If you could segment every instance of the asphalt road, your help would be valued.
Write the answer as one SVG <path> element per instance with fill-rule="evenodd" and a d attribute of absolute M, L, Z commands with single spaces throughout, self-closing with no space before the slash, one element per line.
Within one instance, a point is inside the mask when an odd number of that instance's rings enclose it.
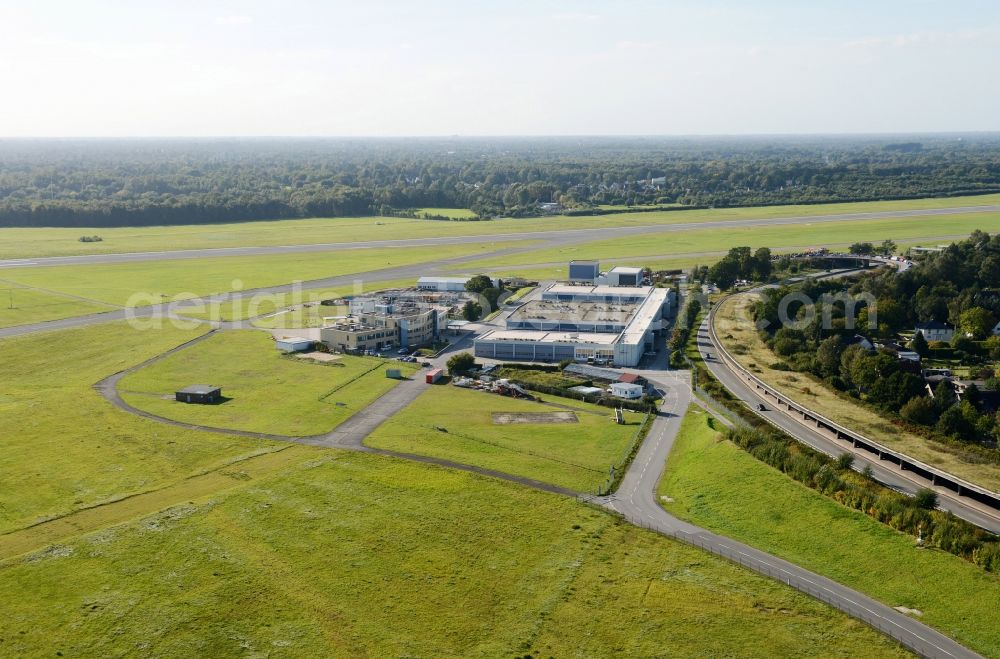
<path fill-rule="evenodd" d="M 422 370 L 413 380 L 405 381 L 328 433 L 309 437 L 280 436 L 208 427 L 171 420 L 138 410 L 124 401 L 118 393 L 118 383 L 124 376 L 207 339 L 209 333 L 133 367 L 110 376 L 95 385 L 96 390 L 119 409 L 159 422 L 192 429 L 366 452 L 468 471 L 513 482 L 547 492 L 571 496 L 607 507 L 637 525 L 654 530 L 728 559 L 754 571 L 784 583 L 860 619 L 920 654 L 930 657 L 971 658 L 979 656 L 922 624 L 860 593 L 764 552 L 682 521 L 665 512 L 657 503 L 657 488 L 669 454 L 692 397 L 688 372 L 645 371 L 651 382 L 665 393 L 664 403 L 649 433 L 629 467 L 617 492 L 609 497 L 590 497 L 540 481 L 446 460 L 367 447 L 363 442 L 376 428 L 411 403 L 426 387 L 421 378 Z M 472 335 L 467 334 L 432 362 L 441 366 L 449 355 L 464 350 Z"/>
<path fill-rule="evenodd" d="M 0 268 L 121 263 L 185 259 L 212 258 L 231 256 L 256 256 L 382 248 L 396 248 L 529 240 L 544 241 L 546 249 L 582 242 L 654 233 L 665 233 L 698 229 L 710 230 L 715 229 L 778 226 L 910 217 L 927 217 L 1000 211 L 1000 205 L 948 207 L 946 208 L 834 214 L 777 218 L 760 218 L 621 227 L 609 227 L 540 231 L 518 231 L 498 234 L 331 243 L 275 246 L 259 246 L 68 256 L 0 260 Z M 495 220 L 513 225 L 523 220 Z"/>
<path fill-rule="evenodd" d="M 763 575 L 773 578 L 822 601 L 874 627 L 920 655 L 938 658 L 970 658 L 980 656 L 921 623 L 854 590 L 774 556 L 683 521 L 667 513 L 657 501 L 657 488 L 686 410 L 692 399 L 686 372 L 672 372 L 654 376 L 654 384 L 667 391 L 667 397 L 646 439 L 626 473 L 617 492 L 609 497 L 589 498 L 591 502 L 604 506 L 620 514 L 631 523 L 654 530 L 723 557 Z"/>
<path fill-rule="evenodd" d="M 827 455 L 834 457 L 844 453 L 852 453 L 855 457 L 854 468 L 860 471 L 869 466 L 875 478 L 892 489 L 912 495 L 920 488 L 932 487 L 931 483 L 912 472 L 900 470 L 897 465 L 871 458 L 872 454 L 854 447 L 848 442 L 835 440 L 793 416 L 779 409 L 732 371 L 730 367 L 718 358 L 721 349 L 711 340 L 707 318 L 698 329 L 697 338 L 698 349 L 703 355 L 711 354 L 713 358 L 704 360 L 706 366 L 717 380 L 738 398 L 747 404 L 749 409 L 799 441 Z M 939 499 L 939 507 L 994 533 L 1000 533 L 1000 518 L 980 505 L 958 497 L 945 488 L 934 487 Z M 761 412 L 756 409 L 757 403 L 765 405 L 766 411 Z"/>

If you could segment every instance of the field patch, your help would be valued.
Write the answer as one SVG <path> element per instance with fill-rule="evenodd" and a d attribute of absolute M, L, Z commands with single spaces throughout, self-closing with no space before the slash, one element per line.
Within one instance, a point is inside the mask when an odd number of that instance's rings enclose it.
<path fill-rule="evenodd" d="M 452 386 L 429 387 L 413 403 L 379 427 L 365 442 L 369 446 L 446 459 L 534 479 L 579 491 L 593 491 L 606 480 L 609 467 L 620 459 L 640 428 L 646 415 L 625 411 L 626 425 L 616 425 L 612 410 L 569 399 L 543 395 L 545 403 L 521 400 Z M 498 418 L 520 421 L 497 423 Z M 566 421 L 571 415 L 577 422 Z"/>
<path fill-rule="evenodd" d="M 170 419 L 209 427 L 283 435 L 306 436 L 328 432 L 396 385 L 398 381 L 385 377 L 385 368 L 390 362 L 375 358 L 345 356 L 328 363 L 317 363 L 277 352 L 270 334 L 249 330 L 224 332 L 125 377 L 118 384 L 123 400 L 138 409 Z M 174 391 L 196 382 L 221 386 L 225 402 L 217 405 L 186 404 L 171 399 Z M 391 366 L 409 375 L 417 370 L 413 365 L 391 362 Z"/>
<path fill-rule="evenodd" d="M 143 227 L 59 228 L 0 228 L 0 258 L 29 258 L 50 256 L 298 244 L 314 244 L 452 236 L 489 235 L 548 230 L 686 223 L 720 220 L 742 220 L 846 213 L 885 212 L 932 208 L 965 207 L 1000 203 L 1000 194 L 971 196 L 866 202 L 648 212 L 625 212 L 596 216 L 558 216 L 449 223 L 397 217 L 346 217 L 242 222 L 238 223 Z M 103 242 L 83 243 L 78 240 L 80 234 L 102 235 Z"/>
<path fill-rule="evenodd" d="M 494 424 L 499 425 L 522 424 L 555 424 L 578 423 L 579 419 L 574 412 L 492 412 L 492 419 Z"/>
<path fill-rule="evenodd" d="M 0 282 L 0 327 L 8 327 L 42 322 L 82 315 L 104 312 L 112 310 L 112 306 L 69 297 L 51 292 L 11 285 Z"/>
<path fill-rule="evenodd" d="M 0 565 L 0 633 L 4 655 L 31 657 L 74 656 L 421 656 L 735 656 L 760 647 L 777 657 L 810 655 L 899 657 L 907 655 L 877 632 L 785 586 L 566 498 L 471 474 L 376 456 L 317 450 L 314 456 L 208 496 L 195 496 L 130 523 L 101 530 Z"/>
<path fill-rule="evenodd" d="M 157 331 L 137 331 L 120 322 L 39 335 L 0 340 L 0 373 L 4 373 L 0 404 L 0 481 L 0 534 L 164 486 L 271 446 L 268 442 L 202 433 L 164 426 L 113 407 L 92 386 L 113 372 L 121 371 L 198 336 L 204 330 L 188 331 L 168 327 Z"/>
<path fill-rule="evenodd" d="M 688 412 L 674 446 L 658 491 L 665 509 L 679 517 L 774 554 L 876 598 L 887 605 L 921 611 L 920 620 L 986 656 L 1000 656 L 1000 627 L 986 622 L 990 611 L 1000 610 L 1000 577 L 944 551 L 917 548 L 913 539 L 800 484 L 725 440 L 710 423 L 708 415 L 693 407 Z"/>
<path fill-rule="evenodd" d="M 363 273 L 450 258 L 473 255 L 478 251 L 489 253 L 519 243 L 484 243 L 476 244 L 440 245 L 427 247 L 363 249 L 281 255 L 241 256 L 65 266 L 6 268 L 2 276 L 15 284 L 33 286 L 116 305 L 140 306 L 169 301 L 195 298 L 212 294 L 283 285 L 296 281 L 320 280 L 338 276 L 353 275 L 363 281 Z M 222 318 L 238 318 L 273 312 L 293 301 L 288 294 L 258 296 L 221 304 Z M 204 309 L 185 312 L 189 315 L 206 315 L 209 305 Z"/>

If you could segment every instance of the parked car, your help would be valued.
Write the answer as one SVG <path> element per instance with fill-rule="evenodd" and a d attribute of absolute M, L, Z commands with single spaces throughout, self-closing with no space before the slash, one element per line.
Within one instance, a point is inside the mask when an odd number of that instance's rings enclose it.
<path fill-rule="evenodd" d="M 758 403 L 756 407 L 757 411 L 767 411 L 767 407 L 762 403 Z"/>

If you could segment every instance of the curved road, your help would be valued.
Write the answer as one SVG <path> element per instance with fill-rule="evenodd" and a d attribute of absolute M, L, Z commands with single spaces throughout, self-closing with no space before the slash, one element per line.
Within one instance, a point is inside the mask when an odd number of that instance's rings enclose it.
<path fill-rule="evenodd" d="M 607 497 L 593 497 L 535 480 L 442 459 L 366 447 L 364 441 L 379 425 L 411 403 L 426 388 L 419 377 L 403 382 L 328 433 L 310 437 L 292 437 L 206 427 L 171 420 L 136 409 L 121 398 L 116 386 L 123 377 L 202 341 L 215 334 L 215 330 L 123 371 L 110 376 L 94 385 L 98 392 L 119 409 L 160 422 L 192 429 L 368 452 L 468 471 L 509 481 L 551 493 L 573 496 L 616 512 L 630 522 L 704 549 L 792 587 L 837 608 L 888 635 L 918 654 L 929 657 L 972 659 L 979 656 L 936 631 L 858 592 L 764 552 L 680 520 L 664 511 L 657 502 L 657 488 L 684 415 L 692 399 L 688 372 L 646 372 L 651 382 L 665 392 L 665 400 L 646 438 L 629 467 L 617 492 Z M 467 336 L 433 361 L 442 363 L 449 352 L 459 351 Z"/>
<path fill-rule="evenodd" d="M 618 491 L 609 497 L 593 497 L 588 500 L 617 512 L 630 522 L 704 549 L 792 587 L 826 603 L 864 622 L 895 639 L 911 650 L 925 657 L 970 658 L 979 656 L 946 636 L 911 618 L 859 592 L 779 558 L 681 520 L 666 512 L 657 501 L 657 488 L 686 410 L 692 400 L 691 391 L 681 371 L 649 379 L 667 392 L 667 398 L 648 435 L 624 477 Z"/>

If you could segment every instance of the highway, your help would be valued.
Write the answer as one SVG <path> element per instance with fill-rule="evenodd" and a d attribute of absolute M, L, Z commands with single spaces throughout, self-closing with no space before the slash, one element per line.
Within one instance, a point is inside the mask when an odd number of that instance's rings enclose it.
<path fill-rule="evenodd" d="M 850 442 L 837 440 L 819 431 L 814 424 L 810 425 L 780 409 L 733 371 L 730 365 L 718 357 L 723 349 L 714 341 L 709 329 L 710 319 L 706 317 L 696 336 L 698 348 L 702 355 L 711 354 L 712 358 L 704 360 L 705 365 L 716 379 L 754 412 L 799 441 L 833 458 L 847 452 L 854 455 L 854 468 L 860 471 L 870 466 L 875 479 L 891 488 L 911 495 L 921 488 L 933 486 L 929 481 L 910 471 L 902 471 L 896 464 L 876 459 L 871 453 L 853 447 Z M 934 487 L 939 499 L 939 507 L 953 513 L 957 516 L 994 533 L 1000 533 L 1000 517 L 984 506 L 959 497 L 946 488 Z M 755 408 L 759 404 L 765 405 L 766 411 L 760 411 Z"/>
<path fill-rule="evenodd" d="M 1000 211 L 1000 205 L 985 205 L 932 209 L 924 209 L 798 216 L 775 218 L 757 218 L 617 227 L 599 227 L 583 229 L 528 231 L 478 235 L 290 245 L 234 247 L 64 256 L 0 260 L 0 269 L 11 268 L 126 263 L 152 261 L 225 257 L 232 256 L 258 256 L 365 249 L 420 247 L 439 245 L 476 244 L 523 240 L 543 241 L 547 249 L 576 243 L 639 235 L 695 230 L 714 230 L 732 228 L 763 227 L 913 217 L 933 218 L 938 216 Z M 495 223 L 516 224 L 526 220 L 494 220 Z M 595 217 L 594 222 L 600 222 L 600 217 Z"/>

